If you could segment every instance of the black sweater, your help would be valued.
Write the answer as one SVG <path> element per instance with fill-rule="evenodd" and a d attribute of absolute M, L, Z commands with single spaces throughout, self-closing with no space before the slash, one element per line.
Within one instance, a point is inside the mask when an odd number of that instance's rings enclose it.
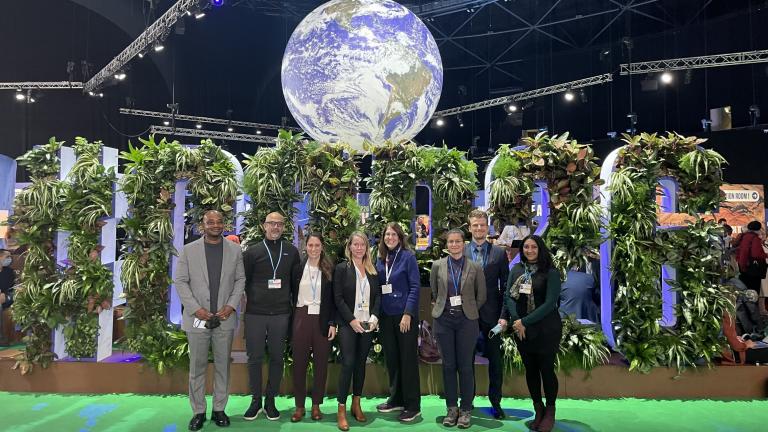
<path fill-rule="evenodd" d="M 293 308 L 292 299 L 298 291 L 302 272 L 300 256 L 295 246 L 284 240 L 271 241 L 265 240 L 271 252 L 272 260 L 277 267 L 275 277 L 281 280 L 281 289 L 268 289 L 268 280 L 273 278 L 273 269 L 264 242 L 260 242 L 246 250 L 243 255 L 246 278 L 246 294 L 247 302 L 245 314 L 273 315 L 290 313 Z M 281 242 L 282 244 L 282 257 L 279 256 Z"/>

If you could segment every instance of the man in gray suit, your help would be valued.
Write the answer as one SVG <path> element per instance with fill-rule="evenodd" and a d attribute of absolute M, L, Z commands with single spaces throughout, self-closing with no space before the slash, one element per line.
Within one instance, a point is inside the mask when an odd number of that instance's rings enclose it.
<path fill-rule="evenodd" d="M 218 427 L 230 426 L 230 420 L 224 411 L 228 398 L 231 347 L 237 319 L 235 311 L 244 292 L 245 278 L 241 248 L 236 244 L 222 237 L 224 226 L 222 213 L 210 209 L 203 216 L 202 226 L 204 233 L 203 237 L 186 245 L 180 253 L 176 271 L 175 286 L 184 307 L 182 318 L 182 328 L 187 334 L 189 345 L 190 368 L 189 379 L 189 396 L 194 415 L 189 424 L 189 430 L 195 431 L 201 429 L 206 419 L 205 378 L 208 362 L 209 346 L 213 346 L 215 376 L 212 419 Z"/>

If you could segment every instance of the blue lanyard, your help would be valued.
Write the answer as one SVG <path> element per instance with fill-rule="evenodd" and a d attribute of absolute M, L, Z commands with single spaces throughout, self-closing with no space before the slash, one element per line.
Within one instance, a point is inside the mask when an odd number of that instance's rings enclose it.
<path fill-rule="evenodd" d="M 317 282 L 319 278 L 320 271 L 318 267 L 317 273 L 313 276 L 312 272 L 312 268 L 307 262 L 307 269 L 309 274 L 310 282 L 310 286 L 312 291 L 313 299 L 313 303 L 315 303 L 316 299 L 317 286 Z"/>
<path fill-rule="evenodd" d="M 524 266 L 524 274 L 525 280 L 527 283 L 531 283 L 532 279 L 533 272 L 530 272 L 529 268 L 526 266 Z"/>
<path fill-rule="evenodd" d="M 392 261 L 392 266 L 390 269 L 389 262 L 389 256 L 385 261 L 385 274 L 386 284 L 389 284 L 390 277 L 392 272 L 394 268 L 394 265 L 401 249 L 399 247 Z"/>
<path fill-rule="evenodd" d="M 448 257 L 448 265 L 454 287 L 455 295 L 459 295 L 460 291 L 460 283 L 463 270 L 463 257 L 461 262 L 462 264 L 458 272 L 458 278 L 454 272 L 453 267 L 451 261 L 452 261 L 451 257 Z"/>
<path fill-rule="evenodd" d="M 276 271 L 279 267 L 281 261 L 283 249 L 283 244 L 281 239 L 280 242 L 280 250 L 277 265 L 275 265 L 270 251 L 264 239 L 263 242 L 270 260 L 271 265 L 273 270 L 273 278 L 271 279 L 276 279 Z"/>
<path fill-rule="evenodd" d="M 361 305 L 367 303 L 365 296 L 365 289 L 368 284 L 367 273 L 363 272 L 362 274 L 358 271 L 356 266 L 353 263 L 357 277 L 357 282 L 360 294 Z"/>
<path fill-rule="evenodd" d="M 484 244 L 484 246 L 480 246 L 483 248 L 482 258 L 482 262 L 481 263 L 483 267 L 486 265 L 488 254 L 488 249 L 487 244 Z M 477 246 L 473 247 L 471 252 L 472 256 L 472 261 L 477 262 L 478 255 L 476 250 Z"/>

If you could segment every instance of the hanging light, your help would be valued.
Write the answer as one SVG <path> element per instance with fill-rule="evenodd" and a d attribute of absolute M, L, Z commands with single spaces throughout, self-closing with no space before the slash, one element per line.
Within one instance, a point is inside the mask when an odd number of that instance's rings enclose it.
<path fill-rule="evenodd" d="M 660 76 L 660 81 L 664 84 L 668 84 L 672 83 L 673 79 L 673 75 L 668 71 L 664 71 Z"/>
<path fill-rule="evenodd" d="M 564 93 L 564 99 L 568 102 L 569 102 L 573 101 L 575 97 L 574 93 L 570 90 L 569 90 Z"/>
<path fill-rule="evenodd" d="M 445 125 L 445 120 L 441 117 L 437 119 L 436 119 L 435 123 L 437 127 L 441 127 Z"/>

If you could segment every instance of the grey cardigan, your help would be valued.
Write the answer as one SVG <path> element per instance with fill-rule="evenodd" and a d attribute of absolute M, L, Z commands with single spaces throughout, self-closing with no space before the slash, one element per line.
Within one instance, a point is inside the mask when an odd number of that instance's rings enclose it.
<path fill-rule="evenodd" d="M 461 278 L 460 294 L 462 299 L 462 309 L 465 315 L 469 319 L 474 320 L 479 318 L 479 310 L 485 302 L 487 294 L 486 291 L 485 279 L 482 267 L 478 264 L 468 259 L 465 259 Z M 448 296 L 448 286 L 452 283 L 448 271 L 448 258 L 447 256 L 433 262 L 430 278 L 430 284 L 432 295 L 433 304 L 432 315 L 434 319 L 442 316 Z"/>

